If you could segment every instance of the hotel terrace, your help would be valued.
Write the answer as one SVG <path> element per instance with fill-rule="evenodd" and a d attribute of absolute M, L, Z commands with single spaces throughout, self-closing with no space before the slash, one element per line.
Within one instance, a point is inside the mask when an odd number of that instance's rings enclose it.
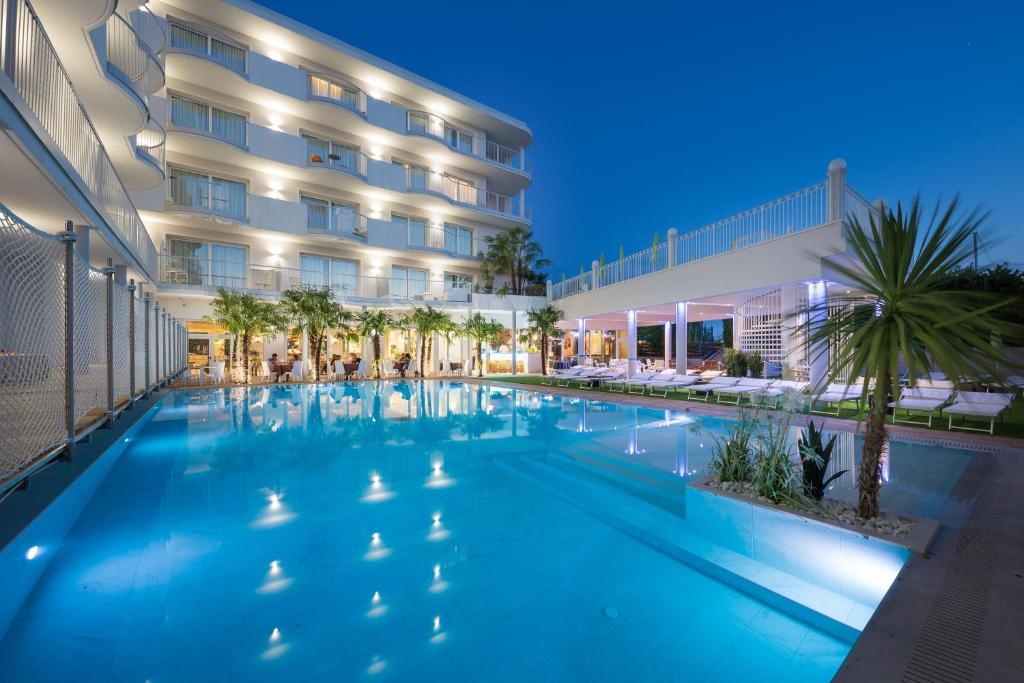
<path fill-rule="evenodd" d="M 944 398 L 910 425 L 883 425 L 871 471 L 859 389 L 812 393 L 826 382 L 855 382 L 833 368 L 837 343 L 821 344 L 822 317 L 855 310 L 882 318 L 881 296 L 865 300 L 851 280 L 856 229 L 884 209 L 850 188 L 843 159 L 808 171 L 809 186 L 705 227 L 668 230 L 667 241 L 520 295 L 503 295 L 478 257 L 496 237 L 531 227 L 531 132 L 526 124 L 248 0 L 0 0 L 0 657 L 3 680 L 149 681 L 422 680 L 1020 680 L 1019 596 L 1021 448 L 995 421 L 1019 412 L 1020 377 L 1011 382 L 930 378 Z M 295 292 L 320 295 L 328 288 L 335 303 L 368 319 L 432 306 L 457 323 L 429 333 L 433 348 L 423 377 L 400 375 L 391 364 L 310 372 L 311 327 L 282 323 L 250 340 L 252 382 L 224 376 L 224 364 L 240 347 L 212 313 L 223 289 L 274 315 Z M 415 353 L 428 335 L 370 325 L 352 334 L 335 314 L 323 348 L 326 358 Z M 718 377 L 724 343 L 764 360 L 764 377 Z M 959 415 L 982 419 L 988 434 L 930 433 L 932 412 L 950 418 L 968 393 Z M 709 350 L 688 344 L 693 324 L 729 322 L 731 339 Z M 541 316 L 558 317 L 544 370 L 537 342 L 519 334 Z M 768 409 L 768 390 L 798 397 L 801 409 Z M 296 360 L 291 373 L 265 370 L 274 355 Z M 757 486 L 762 473 L 781 473 L 786 489 Z M 641 348 L 653 329 L 664 341 L 657 357 Z M 724 478 L 722 461 L 745 464 L 747 475 Z M 926 402 L 908 384 L 894 402 Z M 876 480 L 874 513 L 861 508 Z M 825 399 L 828 416 L 803 414 Z M 481 378 L 467 377 L 479 349 Z M 837 419 L 852 398 L 855 419 Z"/>

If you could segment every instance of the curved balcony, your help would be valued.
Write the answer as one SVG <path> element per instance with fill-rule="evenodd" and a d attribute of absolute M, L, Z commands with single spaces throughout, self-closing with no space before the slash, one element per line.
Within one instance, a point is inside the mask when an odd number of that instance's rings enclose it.
<path fill-rule="evenodd" d="M 356 149 L 322 141 L 306 138 L 307 146 L 306 165 L 312 168 L 325 168 L 356 176 L 365 180 L 367 176 L 369 159 L 367 155 Z"/>
<path fill-rule="evenodd" d="M 307 100 L 323 102 L 344 108 L 366 118 L 366 94 L 357 86 L 345 80 L 328 75 L 315 72 L 309 72 L 307 78 L 308 87 L 307 92 Z"/>
<path fill-rule="evenodd" d="M 115 13 L 108 20 L 106 26 L 106 47 L 107 69 L 110 74 L 139 98 L 148 111 L 148 96 L 163 88 L 165 80 L 164 68 L 156 56 L 128 21 L 120 15 Z"/>
<path fill-rule="evenodd" d="M 503 195 L 492 191 L 486 191 L 466 181 L 441 173 L 427 172 L 414 168 L 405 168 L 406 191 L 438 196 L 452 203 L 471 207 L 510 217 L 529 220 L 530 217 L 519 197 Z"/>
<path fill-rule="evenodd" d="M 151 12 L 147 6 L 143 5 L 130 13 L 131 24 L 138 36 L 154 55 L 158 56 L 162 54 L 167 46 L 167 37 L 161 21 Z"/>
<path fill-rule="evenodd" d="M 161 125 L 151 118 L 145 128 L 131 138 L 134 144 L 137 157 L 146 162 L 156 171 L 155 182 L 150 183 L 147 187 L 152 187 L 161 182 L 165 179 L 166 132 Z"/>

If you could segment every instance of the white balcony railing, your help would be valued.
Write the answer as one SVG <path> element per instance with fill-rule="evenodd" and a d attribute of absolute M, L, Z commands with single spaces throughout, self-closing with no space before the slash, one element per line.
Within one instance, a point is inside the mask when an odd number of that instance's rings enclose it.
<path fill-rule="evenodd" d="M 307 146 L 307 165 L 314 167 L 322 167 L 345 172 L 366 178 L 368 169 L 368 156 L 356 149 L 316 139 L 306 138 Z"/>
<path fill-rule="evenodd" d="M 106 25 L 106 53 L 108 65 L 114 74 L 123 80 L 145 101 L 148 96 L 162 88 L 165 80 L 163 67 L 156 55 L 126 19 L 115 12 L 108 19 Z"/>
<path fill-rule="evenodd" d="M 529 170 L 525 163 L 525 156 L 521 150 L 513 148 L 491 141 L 487 141 L 486 146 L 486 158 L 490 161 L 517 170 L 528 172 Z"/>
<path fill-rule="evenodd" d="M 35 12 L 26 0 L 0 0 L 3 46 L 0 52 L 0 66 L 30 110 L 87 189 L 96 208 L 116 235 L 134 255 L 148 276 L 157 271 L 157 253 L 139 215 L 120 180 L 79 98 Z"/>
<path fill-rule="evenodd" d="M 243 47 L 235 44 L 228 39 L 215 36 L 206 30 L 180 21 L 169 21 L 169 47 L 173 50 L 192 54 L 203 57 L 243 75 L 247 72 L 247 50 Z"/>
<path fill-rule="evenodd" d="M 151 118 L 145 128 L 134 136 L 133 139 L 138 156 L 150 162 L 163 174 L 165 173 L 166 134 L 161 125 Z"/>
<path fill-rule="evenodd" d="M 141 39 L 155 55 L 161 55 L 166 48 L 167 44 L 166 33 L 159 19 L 151 12 L 147 6 L 143 5 L 130 13 L 131 24 Z"/>
<path fill-rule="evenodd" d="M 529 219 L 529 215 L 524 210 L 519 197 L 503 195 L 492 191 L 485 191 L 466 181 L 452 176 L 417 168 L 406 168 L 406 191 L 439 195 L 455 203 L 487 210 L 507 216 Z"/>
<path fill-rule="evenodd" d="M 325 275 L 321 270 L 307 270 L 267 265 L 248 264 L 243 261 L 218 261 L 205 258 L 164 254 L 160 256 L 159 282 L 164 285 L 198 290 L 212 293 L 221 287 L 237 291 L 248 291 L 260 294 L 278 294 L 286 290 L 307 287 L 330 287 L 339 299 L 466 302 L 470 295 L 468 287 L 450 284 L 445 281 L 358 275 Z"/>
<path fill-rule="evenodd" d="M 315 234 L 350 239 L 366 240 L 368 232 L 368 217 L 346 207 L 315 204 L 307 204 L 307 228 L 310 233 Z"/>

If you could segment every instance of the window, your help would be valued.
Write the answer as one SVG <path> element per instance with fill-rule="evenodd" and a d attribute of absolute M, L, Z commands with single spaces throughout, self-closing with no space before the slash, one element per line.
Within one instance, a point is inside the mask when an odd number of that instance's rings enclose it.
<path fill-rule="evenodd" d="M 427 290 L 427 271 L 396 266 L 392 266 L 391 296 L 397 298 L 422 298 Z"/>
<path fill-rule="evenodd" d="M 444 225 L 444 250 L 451 253 L 463 256 L 473 256 L 472 237 L 472 230 L 465 228 L 448 224 Z"/>
<path fill-rule="evenodd" d="M 164 281 L 173 284 L 181 284 L 242 289 L 246 287 L 246 275 L 247 263 L 246 250 L 241 247 L 173 238 L 168 239 L 168 253 L 164 265 Z"/>
<path fill-rule="evenodd" d="M 179 21 L 169 20 L 169 29 L 170 47 L 203 55 L 239 73 L 245 73 L 247 52 L 245 48 L 214 37 L 207 31 Z"/>
<path fill-rule="evenodd" d="M 405 169 L 406 183 L 407 190 L 413 191 L 424 192 L 433 189 L 432 184 L 433 173 L 427 168 L 396 159 L 392 159 L 392 163 Z"/>
<path fill-rule="evenodd" d="M 343 296 L 356 296 L 358 292 L 358 262 L 350 260 L 301 255 L 300 262 L 302 277 L 302 285 L 312 287 L 329 287 L 337 294 Z"/>
<path fill-rule="evenodd" d="M 468 275 L 456 273 L 444 272 L 444 287 L 446 292 L 452 289 L 463 289 L 469 291 L 472 287 L 472 277 Z"/>
<path fill-rule="evenodd" d="M 309 74 L 309 93 L 311 97 L 329 100 L 357 112 L 361 112 L 360 99 L 360 91 L 354 86 L 325 78 L 325 77 Z"/>
<path fill-rule="evenodd" d="M 469 154 L 473 153 L 473 134 L 458 129 L 446 124 L 445 127 L 445 140 L 448 145 L 461 152 Z"/>
<path fill-rule="evenodd" d="M 474 182 L 454 175 L 446 174 L 444 177 L 444 194 L 455 202 L 474 205 L 477 204 L 477 189 Z"/>
<path fill-rule="evenodd" d="M 407 121 L 408 125 L 408 130 L 411 132 L 425 134 L 430 134 L 430 123 L 429 116 L 422 112 L 409 112 Z"/>
<path fill-rule="evenodd" d="M 245 183 L 230 180 L 214 176 L 186 171 L 171 167 L 170 172 L 170 192 L 172 203 L 176 206 L 205 210 L 220 215 L 245 221 L 246 215 L 247 194 Z"/>
<path fill-rule="evenodd" d="M 397 224 L 406 226 L 408 238 L 408 245 L 411 247 L 424 247 L 429 246 L 428 237 L 427 223 L 426 219 L 409 217 L 398 214 L 392 213 L 391 222 Z"/>
<path fill-rule="evenodd" d="M 302 135 L 307 144 L 307 153 L 308 163 L 316 165 L 322 164 L 361 175 L 365 174 L 361 164 L 361 153 L 358 147 L 323 139 L 308 135 Z"/>
<path fill-rule="evenodd" d="M 325 200 L 303 195 L 300 202 L 307 206 L 307 225 L 311 230 L 323 232 L 342 234 L 365 234 L 365 226 L 362 222 L 362 217 L 359 213 L 358 206 L 350 204 Z"/>
<path fill-rule="evenodd" d="M 205 132 L 243 147 L 246 145 L 247 131 L 246 133 L 247 121 L 246 117 L 199 101 L 171 95 L 171 124 L 177 127 Z"/>

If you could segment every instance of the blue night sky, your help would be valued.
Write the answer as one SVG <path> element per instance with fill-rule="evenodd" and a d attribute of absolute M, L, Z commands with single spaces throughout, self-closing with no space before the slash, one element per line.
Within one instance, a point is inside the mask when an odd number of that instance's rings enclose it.
<path fill-rule="evenodd" d="M 1024 262 L 1024 55 L 1021 45 L 1024 3 L 977 0 L 950 2 L 642 2 L 626 13 L 583 1 L 494 2 L 429 5 L 420 2 L 367 3 L 261 0 L 265 5 L 527 122 L 533 131 L 534 186 L 530 191 L 536 234 L 554 263 L 551 279 L 574 274 L 603 250 L 610 261 L 623 243 L 627 253 L 649 246 L 654 233 L 675 225 L 682 233 L 824 179 L 829 160 L 838 156 L 848 160 L 850 184 L 869 199 L 907 200 L 919 191 L 928 202 L 960 192 L 965 203 L 993 210 L 990 228 L 999 242 L 988 250 L 999 261 Z"/>

